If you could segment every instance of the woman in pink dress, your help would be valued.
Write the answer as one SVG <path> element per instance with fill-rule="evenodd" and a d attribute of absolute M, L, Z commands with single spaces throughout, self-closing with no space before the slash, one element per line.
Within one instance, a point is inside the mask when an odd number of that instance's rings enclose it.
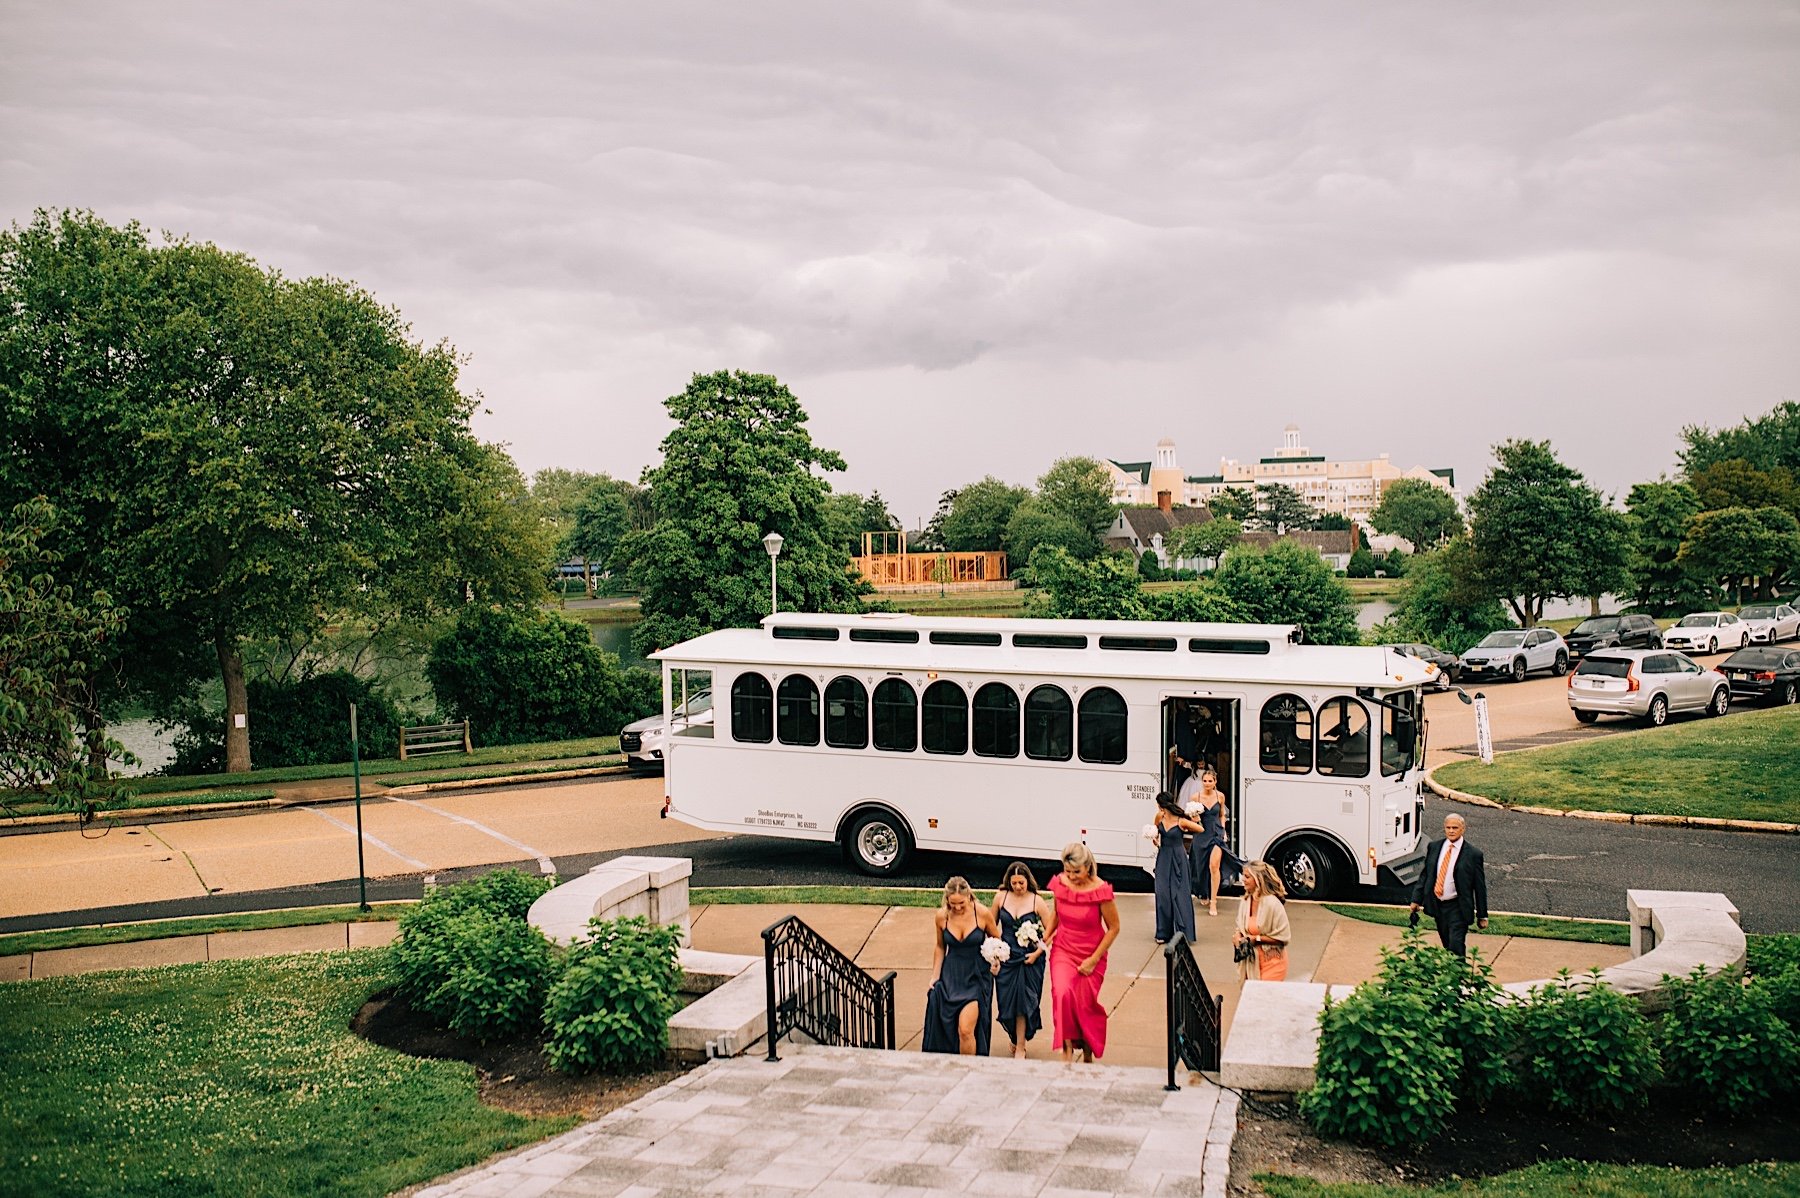
<path fill-rule="evenodd" d="M 1099 997 L 1106 970 L 1107 953 L 1121 929 L 1112 886 L 1098 878 L 1094 856 L 1085 843 L 1067 844 L 1061 855 L 1063 872 L 1051 880 L 1049 888 L 1056 901 L 1046 935 L 1051 945 L 1049 967 L 1052 986 L 1054 1035 L 1065 1062 L 1071 1062 L 1078 1046 L 1086 1064 L 1103 1055 L 1108 1018 Z"/>

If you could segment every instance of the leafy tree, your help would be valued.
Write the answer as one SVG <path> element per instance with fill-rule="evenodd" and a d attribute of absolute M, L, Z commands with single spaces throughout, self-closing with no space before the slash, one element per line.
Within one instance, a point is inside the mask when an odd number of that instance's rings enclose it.
<path fill-rule="evenodd" d="M 1315 517 L 1315 510 L 1299 491 L 1282 483 L 1258 484 L 1256 491 L 1256 509 L 1249 520 L 1255 527 L 1281 535 L 1289 531 L 1310 528 Z"/>
<path fill-rule="evenodd" d="M 1402 585 L 1394 602 L 1394 612 L 1381 630 L 1382 641 L 1416 641 L 1432 644 L 1459 655 L 1491 632 L 1511 624 L 1499 602 L 1473 578 L 1472 549 L 1466 537 L 1457 537 L 1438 551 L 1417 555 L 1408 560 Z"/>
<path fill-rule="evenodd" d="M 601 476 L 585 492 L 575 508 L 573 522 L 563 536 L 562 545 L 566 555 L 582 559 L 592 589 L 592 564 L 598 562 L 604 568 L 625 537 L 634 530 L 631 502 L 628 497 L 628 489 L 636 490 L 629 484 Z"/>
<path fill-rule="evenodd" d="M 1704 510 L 1717 510 L 1732 507 L 1752 508 L 1777 507 L 1800 514 L 1800 488 L 1793 471 L 1779 466 L 1766 470 L 1759 470 L 1743 459 L 1725 459 L 1690 474 L 1689 481 L 1699 498 Z"/>
<path fill-rule="evenodd" d="M 1601 596 L 1624 592 L 1630 583 L 1630 527 L 1623 514 L 1601 503 L 1576 528 L 1575 595 L 1589 597 L 1591 615 L 1601 615 Z"/>
<path fill-rule="evenodd" d="M 1010 561 L 1030 563 L 1039 547 L 1056 546 L 1084 561 L 1096 557 L 1096 538 L 1072 519 L 1063 514 L 1049 510 L 1034 497 L 1018 505 L 1008 523 L 1005 542 Z"/>
<path fill-rule="evenodd" d="M 899 522 L 891 513 L 878 491 L 866 498 L 854 492 L 834 493 L 827 496 L 821 510 L 827 530 L 826 535 L 828 542 L 842 547 L 849 556 L 860 556 L 863 551 L 863 534 L 867 532 L 890 532 L 899 530 Z M 882 552 L 881 544 L 877 543 L 874 551 Z"/>
<path fill-rule="evenodd" d="M 1691 519 L 1676 560 L 1698 577 L 1735 589 L 1738 603 L 1744 603 L 1746 589 L 1761 579 L 1763 590 L 1787 577 L 1800 557 L 1800 522 L 1781 508 L 1770 507 L 1753 510 L 1746 508 L 1729 508 L 1713 512 L 1703 512 Z"/>
<path fill-rule="evenodd" d="M 71 810 L 92 798 L 99 780 L 82 764 L 79 725 L 96 728 L 98 720 L 86 718 L 94 705 L 97 677 L 106 660 L 105 642 L 123 628 L 126 619 L 104 590 L 91 593 L 78 603 L 73 589 L 58 578 L 62 558 L 42 545 L 58 521 L 54 507 L 40 498 L 13 507 L 8 521 L 0 524 L 0 787 L 37 792 L 59 807 Z"/>
<path fill-rule="evenodd" d="M 1214 578 L 1250 623 L 1300 624 L 1309 643 L 1354 645 L 1360 642 L 1354 602 L 1349 590 L 1335 578 L 1329 565 L 1315 552 L 1291 541 L 1277 541 L 1264 551 L 1244 546 L 1229 552 Z"/>
<path fill-rule="evenodd" d="M 530 490 L 533 499 L 538 503 L 542 517 L 551 523 L 559 543 L 574 529 L 578 510 L 593 488 L 604 479 L 605 475 L 560 468 L 546 468 L 536 473 L 531 479 Z"/>
<path fill-rule="evenodd" d="M 1366 549 L 1358 548 L 1351 555 L 1347 563 L 1346 574 L 1349 578 L 1370 579 L 1375 577 L 1377 569 L 1377 558 Z"/>
<path fill-rule="evenodd" d="M 109 586 L 131 615 L 120 635 L 109 639 L 108 707 L 129 693 L 170 701 L 202 677 L 209 654 L 225 689 L 228 769 L 251 768 L 244 646 L 257 639 L 295 636 L 376 605 L 436 611 L 471 594 L 508 599 L 542 587 L 545 544 L 522 481 L 501 452 L 476 440 L 468 427 L 475 403 L 457 389 L 458 357 L 450 345 L 416 345 L 398 314 L 356 287 L 331 279 L 288 280 L 240 255 L 183 239 L 153 246 L 139 225 L 113 228 L 89 213 L 42 213 L 0 235 L 0 467 L 0 506 L 43 493 L 67 515 L 50 548 L 64 553 L 78 593 Z"/>
<path fill-rule="evenodd" d="M 1041 510 L 1064 525 L 1081 530 L 1084 537 L 1078 556 L 1093 557 L 1101 551 L 1103 536 L 1116 517 L 1117 507 L 1113 500 L 1109 473 L 1096 459 L 1084 457 L 1058 459 L 1038 481 L 1036 501 Z"/>
<path fill-rule="evenodd" d="M 1126 556 L 1110 555 L 1085 561 L 1059 546 L 1047 545 L 1036 550 L 1030 560 L 1030 570 L 1037 589 L 1026 598 L 1026 614 L 1042 618 L 1113 620 L 1141 620 L 1147 615 L 1136 570 Z"/>
<path fill-rule="evenodd" d="M 1390 577 L 1395 578 L 1402 577 L 1405 573 L 1407 558 L 1398 548 L 1390 550 L 1383 558 L 1378 559 L 1380 563 L 1380 569 Z"/>
<path fill-rule="evenodd" d="M 1216 517 L 1210 521 L 1180 525 L 1165 535 L 1164 545 L 1172 560 L 1203 558 L 1214 562 L 1241 540 L 1244 528 L 1237 520 L 1230 517 Z"/>
<path fill-rule="evenodd" d="M 923 552 L 940 552 L 946 549 L 944 538 L 944 525 L 952 509 L 958 490 L 950 490 L 942 493 L 936 510 L 924 526 L 909 537 L 909 548 Z"/>
<path fill-rule="evenodd" d="M 1491 593 L 1505 601 L 1522 627 L 1536 626 L 1547 598 L 1583 594 L 1589 573 L 1581 554 L 1591 542 L 1589 526 L 1604 519 L 1605 501 L 1576 471 L 1560 462 L 1548 442 L 1513 440 L 1496 446 L 1496 464 L 1469 501 L 1474 574 Z"/>
<path fill-rule="evenodd" d="M 800 403 L 774 376 L 721 370 L 709 375 L 696 374 L 684 392 L 665 401 L 678 426 L 662 441 L 663 462 L 643 476 L 659 519 L 653 528 L 626 536 L 614 556 L 639 590 L 643 620 L 633 634 L 634 646 L 647 653 L 716 628 L 752 626 L 768 613 L 770 561 L 761 541 L 768 532 L 779 532 L 785 540 L 777 566 L 782 608 L 793 611 L 855 611 L 869 586 L 850 572 L 849 553 L 827 541 L 821 514 L 829 486 L 814 470 L 841 471 L 846 467 L 841 455 L 813 444 Z"/>
<path fill-rule="evenodd" d="M 1164 573 L 1154 549 L 1147 549 L 1137 559 L 1137 568 L 1140 578 L 1146 582 L 1160 581 L 1163 577 Z"/>
<path fill-rule="evenodd" d="M 1256 511 L 1256 497 L 1250 489 L 1242 487 L 1228 487 L 1207 501 L 1207 507 L 1216 519 L 1227 518 L 1242 522 L 1247 521 Z"/>
<path fill-rule="evenodd" d="M 377 689 L 374 682 L 341 669 L 295 678 L 256 677 L 247 681 L 249 704 L 260 716 L 250 729 L 252 756 L 265 768 L 346 762 L 350 759 L 349 706 L 357 705 L 360 754 L 366 759 L 395 756 L 403 720 L 394 703 Z M 178 775 L 216 772 L 223 768 L 225 722 L 222 713 L 216 711 L 195 711 L 184 720 L 185 727 L 174 739 L 174 761 L 167 771 Z"/>
<path fill-rule="evenodd" d="M 472 603 L 462 611 L 454 627 L 433 645 L 425 673 L 451 718 L 471 720 L 472 732 L 484 745 L 567 739 L 611 734 L 624 724 L 650 713 L 660 704 L 660 683 L 651 670 L 622 670 L 616 656 L 595 646 L 585 626 L 544 610 L 523 611 Z"/>
<path fill-rule="evenodd" d="M 1789 401 L 1778 405 L 1764 416 L 1745 420 L 1740 426 L 1715 432 L 1702 426 L 1688 426 L 1681 431 L 1686 446 L 1680 454 L 1681 465 L 1690 479 L 1718 462 L 1740 459 L 1756 469 L 1766 471 L 1783 468 L 1800 478 L 1800 403 Z"/>
<path fill-rule="evenodd" d="M 1683 482 L 1657 481 L 1635 484 L 1627 495 L 1625 516 L 1628 584 L 1636 609 L 1658 614 L 1689 609 L 1708 601 L 1689 570 L 1677 558 L 1689 521 L 1703 509 L 1695 489 Z"/>
<path fill-rule="evenodd" d="M 1027 488 L 1010 485 L 990 475 L 948 494 L 949 502 L 939 526 L 943 549 L 959 552 L 998 551 L 1006 545 L 1009 523 L 1016 512 L 1032 496 Z M 1017 560 L 1022 564 L 1029 559 L 1025 557 Z"/>
<path fill-rule="evenodd" d="M 1208 578 L 1158 591 L 1144 593 L 1143 600 L 1149 618 L 1162 621 L 1197 622 L 1245 622 L 1247 618 L 1240 607 L 1215 580 Z"/>
<path fill-rule="evenodd" d="M 1444 489 L 1419 479 L 1401 479 L 1390 486 L 1369 518 L 1370 525 L 1378 532 L 1402 537 L 1413 545 L 1415 554 L 1436 548 L 1463 530 L 1463 520 L 1454 498 Z"/>
<path fill-rule="evenodd" d="M 1315 531 L 1350 531 L 1354 526 L 1348 517 L 1339 513 L 1325 513 L 1315 516 L 1312 526 Z"/>

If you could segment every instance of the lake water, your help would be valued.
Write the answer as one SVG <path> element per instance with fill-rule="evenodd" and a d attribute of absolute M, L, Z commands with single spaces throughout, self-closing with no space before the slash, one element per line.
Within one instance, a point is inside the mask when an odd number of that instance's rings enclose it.
<path fill-rule="evenodd" d="M 1583 599 L 1553 599 L 1546 602 L 1542 619 L 1547 620 L 1587 617 L 1591 609 L 1590 601 Z M 1394 610 L 1394 605 L 1388 600 L 1376 599 L 1361 603 L 1358 612 L 1358 626 L 1366 630 L 1390 616 Z M 1616 597 L 1609 595 L 1601 597 L 1601 611 L 1610 612 L 1619 610 L 1621 603 Z"/>
<path fill-rule="evenodd" d="M 588 625 L 593 642 L 601 648 L 617 655 L 624 666 L 650 667 L 654 664 L 637 654 L 631 646 L 631 634 L 637 623 L 633 621 L 629 623 L 593 623 Z"/>

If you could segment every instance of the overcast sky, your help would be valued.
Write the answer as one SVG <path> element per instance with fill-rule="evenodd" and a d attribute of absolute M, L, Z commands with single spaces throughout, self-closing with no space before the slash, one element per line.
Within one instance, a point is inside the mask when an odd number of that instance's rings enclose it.
<path fill-rule="evenodd" d="M 1144 460 L 1170 435 L 1189 474 L 1269 453 L 1292 420 L 1315 453 L 1454 469 L 1465 492 L 1480 481 L 1498 439 L 1544 438 L 1608 492 L 1673 469 L 1681 424 L 1728 425 L 1800 395 L 1800 5 L 1779 2 L 1225 5 L 967 4 L 90 3 L 0 1 L 0 222 L 26 221 L 35 207 L 82 207 L 241 250 L 288 274 L 348 277 L 402 311 L 421 340 L 448 339 L 470 358 L 463 379 L 486 398 L 477 432 L 507 444 L 526 472 L 557 465 L 637 478 L 670 426 L 661 402 L 697 372 L 731 367 L 777 374 L 809 411 L 814 438 L 848 458 L 837 489 L 880 490 L 910 526 L 949 488 L 990 473 L 1023 484 L 1065 454 Z"/>

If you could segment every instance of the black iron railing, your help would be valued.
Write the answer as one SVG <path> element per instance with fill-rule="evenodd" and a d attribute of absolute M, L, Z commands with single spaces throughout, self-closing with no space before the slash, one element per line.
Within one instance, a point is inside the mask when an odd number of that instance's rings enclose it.
<path fill-rule="evenodd" d="M 1167 1090 L 1179 1089 L 1174 1078 L 1178 1061 L 1194 1071 L 1217 1071 L 1221 1062 L 1222 997 L 1212 995 L 1185 940 L 1178 937 L 1165 944 L 1167 1035 Z"/>
<path fill-rule="evenodd" d="M 876 979 L 794 915 L 764 929 L 768 1060 L 778 1060 L 777 1043 L 780 1037 L 797 1030 L 823 1045 L 884 1049 L 895 1049 L 895 971 Z"/>

